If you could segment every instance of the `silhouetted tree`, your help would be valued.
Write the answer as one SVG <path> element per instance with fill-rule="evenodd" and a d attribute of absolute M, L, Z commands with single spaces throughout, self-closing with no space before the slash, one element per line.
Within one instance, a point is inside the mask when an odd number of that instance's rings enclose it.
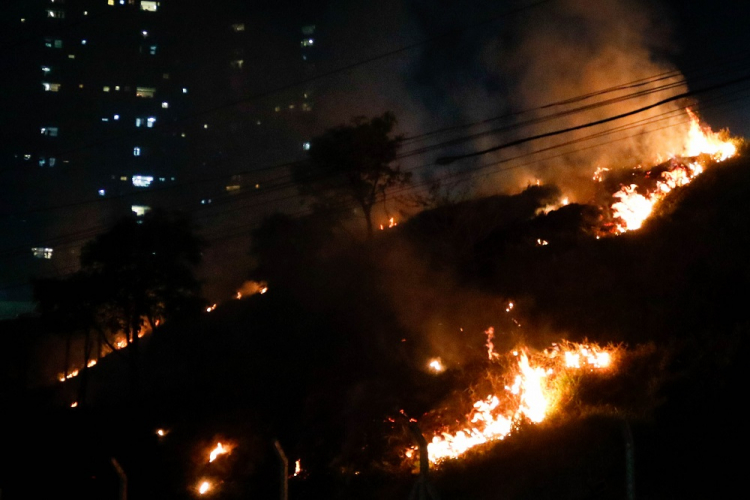
<path fill-rule="evenodd" d="M 67 377 L 71 370 L 71 344 L 74 336 L 83 335 L 83 363 L 80 371 L 78 399 L 79 406 L 84 406 L 88 380 L 88 363 L 92 356 L 93 340 L 104 336 L 104 325 L 102 321 L 100 288 L 95 277 L 87 273 L 80 271 L 66 278 L 35 280 L 34 285 L 34 296 L 38 309 L 51 331 L 65 336 L 65 350 L 63 372 L 63 377 Z"/>
<path fill-rule="evenodd" d="M 294 168 L 293 173 L 302 193 L 315 198 L 315 209 L 319 211 L 342 211 L 352 201 L 362 209 L 366 222 L 368 236 L 372 235 L 373 228 L 371 211 L 374 204 L 385 197 L 389 188 L 408 183 L 411 175 L 400 171 L 399 166 L 392 166 L 403 140 L 401 135 L 391 135 L 396 122 L 395 114 L 387 112 L 380 116 L 369 119 L 361 116 L 353 118 L 351 124 L 339 125 L 312 139 L 308 161 Z"/>
<path fill-rule="evenodd" d="M 97 237 L 82 248 L 81 268 L 96 283 L 98 298 L 98 313 L 108 330 L 125 332 L 129 345 L 128 353 L 131 363 L 134 388 L 137 384 L 138 333 L 145 326 L 152 328 L 162 321 L 181 315 L 195 313 L 204 305 L 200 293 L 200 285 L 192 270 L 201 262 L 203 242 L 192 231 L 187 219 L 179 217 L 170 217 L 162 212 L 147 213 L 143 218 L 129 217 L 121 220 L 109 231 Z"/>

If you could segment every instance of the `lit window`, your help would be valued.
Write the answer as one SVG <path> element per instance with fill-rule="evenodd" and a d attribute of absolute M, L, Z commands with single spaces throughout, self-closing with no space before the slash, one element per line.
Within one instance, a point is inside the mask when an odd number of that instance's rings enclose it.
<path fill-rule="evenodd" d="M 65 12 L 61 10 L 57 10 L 49 9 L 47 11 L 47 17 L 50 18 L 56 18 L 60 19 L 65 18 Z"/>
<path fill-rule="evenodd" d="M 140 3 L 140 9 L 144 11 L 156 12 L 158 8 L 159 2 L 155 1 L 148 1 L 142 0 Z"/>
<path fill-rule="evenodd" d="M 41 130 L 41 134 L 45 136 L 53 137 L 57 137 L 59 131 L 58 127 L 42 127 Z"/>
<path fill-rule="evenodd" d="M 157 45 L 152 45 L 150 46 L 149 47 L 149 54 L 152 55 L 156 55 L 157 51 Z"/>
<path fill-rule="evenodd" d="M 188 89 L 186 88 L 182 88 L 182 92 L 183 94 L 187 94 L 188 93 Z"/>
<path fill-rule="evenodd" d="M 115 86 L 114 89 L 116 91 L 120 91 L 120 86 L 118 85 L 119 86 Z"/>
<path fill-rule="evenodd" d="M 49 165 L 50 167 L 54 167 L 56 163 L 56 158 L 52 157 L 50 158 L 49 159 Z"/>
<path fill-rule="evenodd" d="M 42 157 L 40 157 L 38 161 L 38 163 L 40 167 L 44 167 L 46 164 L 46 158 Z"/>
<path fill-rule="evenodd" d="M 98 192 L 99 196 L 105 196 L 106 192 L 105 189 L 99 189 Z"/>
<path fill-rule="evenodd" d="M 143 123 L 143 119 L 137 117 L 136 120 L 135 125 L 138 129 L 139 128 L 141 127 Z"/>
<path fill-rule="evenodd" d="M 132 178 L 132 182 L 133 186 L 138 187 L 149 187 L 153 181 L 153 176 L 134 175 Z"/>
<path fill-rule="evenodd" d="M 121 176 L 120 179 L 120 181 L 126 181 L 124 182 L 128 181 L 129 178 L 126 176 Z"/>
<path fill-rule="evenodd" d="M 110 87 L 108 86 L 103 86 L 103 91 L 106 92 L 110 92 Z"/>
<path fill-rule="evenodd" d="M 169 107 L 169 103 L 167 102 L 162 102 L 161 107 L 164 109 L 168 109 Z"/>
<path fill-rule="evenodd" d="M 232 30 L 236 32 L 241 32 L 245 31 L 245 24 L 243 23 L 237 23 L 232 25 Z"/>
<path fill-rule="evenodd" d="M 310 38 L 309 38 L 301 41 L 301 46 L 304 47 L 313 46 L 314 44 L 314 39 Z"/>
<path fill-rule="evenodd" d="M 109 118 L 108 117 L 104 117 L 100 120 L 102 120 L 102 122 L 109 122 Z"/>
<path fill-rule="evenodd" d="M 45 46 L 48 48 L 53 48 L 58 49 L 62 48 L 63 43 L 61 39 L 55 38 L 45 38 Z"/>
<path fill-rule="evenodd" d="M 141 148 L 139 147 L 134 147 L 133 150 L 133 155 L 136 156 L 141 156 Z M 134 183 L 135 185 L 135 180 Z"/>
<path fill-rule="evenodd" d="M 61 86 L 61 84 L 57 83 L 53 83 L 43 82 L 42 84 L 45 91 L 50 92 L 58 92 Z"/>
<path fill-rule="evenodd" d="M 42 66 L 41 68 L 43 72 L 45 75 L 51 72 L 52 70 L 52 68 L 48 66 Z"/>
<path fill-rule="evenodd" d="M 35 258 L 46 259 L 51 259 L 53 254 L 53 249 L 44 247 L 32 247 L 31 249 L 32 253 Z"/>
<path fill-rule="evenodd" d="M 166 178 L 164 177 L 160 177 L 159 180 L 161 182 L 165 182 L 166 180 Z"/>
<path fill-rule="evenodd" d="M 115 114 L 113 117 L 114 120 L 116 121 L 120 119 L 120 115 L 119 114 Z"/>
<path fill-rule="evenodd" d="M 242 70 L 244 64 L 244 60 L 240 59 L 238 60 L 234 60 L 230 62 L 231 66 L 234 68 Z"/>
<path fill-rule="evenodd" d="M 116 3 L 115 2 L 114 0 L 108 0 L 108 5 L 112 6 Z"/>
<path fill-rule="evenodd" d="M 308 151 L 306 150 L 310 150 L 311 145 L 310 142 L 307 142 L 303 143 L 303 150 Z"/>
<path fill-rule="evenodd" d="M 141 33 L 144 38 L 148 37 L 148 31 L 144 30 Z"/>
<path fill-rule="evenodd" d="M 156 118 L 154 117 L 148 117 L 146 121 L 147 127 L 152 129 L 156 121 Z"/>
<path fill-rule="evenodd" d="M 208 198 L 207 199 L 203 199 L 201 200 L 201 204 L 206 205 L 206 204 L 210 204 L 212 203 L 212 199 Z"/>
<path fill-rule="evenodd" d="M 87 40 L 86 39 L 82 39 L 81 42 L 82 45 L 86 45 L 87 44 Z"/>
<path fill-rule="evenodd" d="M 203 127 L 204 129 L 208 129 L 208 124 L 204 124 Z"/>
<path fill-rule="evenodd" d="M 153 98 L 156 91 L 156 89 L 155 88 L 147 87 L 137 87 L 136 91 L 136 95 L 137 97 L 148 98 Z"/>
<path fill-rule="evenodd" d="M 151 207 L 143 205 L 131 205 L 131 210 L 137 217 L 141 217 L 151 210 Z"/>
<path fill-rule="evenodd" d="M 75 57 L 75 54 L 69 54 L 68 57 L 70 59 L 75 59 L 76 55 Z"/>

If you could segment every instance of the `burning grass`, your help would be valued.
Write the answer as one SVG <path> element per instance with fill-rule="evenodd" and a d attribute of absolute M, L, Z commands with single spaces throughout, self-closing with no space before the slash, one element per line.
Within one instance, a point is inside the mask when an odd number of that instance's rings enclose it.
<path fill-rule="evenodd" d="M 469 392 L 484 395 L 467 405 L 467 398 L 425 416 L 421 423 L 427 442 L 429 461 L 435 465 L 460 457 L 480 446 L 503 440 L 527 424 L 539 424 L 555 417 L 575 400 L 576 389 L 585 376 L 615 373 L 625 350 L 620 346 L 601 346 L 589 342 L 578 343 L 563 341 L 539 352 L 524 345 L 502 355 L 494 352 L 491 341 L 494 330 L 486 331 L 488 339 L 488 358 L 490 365 L 486 370 L 484 380 Z M 405 462 L 413 462 L 419 453 L 416 447 L 408 446 L 402 451 Z"/>

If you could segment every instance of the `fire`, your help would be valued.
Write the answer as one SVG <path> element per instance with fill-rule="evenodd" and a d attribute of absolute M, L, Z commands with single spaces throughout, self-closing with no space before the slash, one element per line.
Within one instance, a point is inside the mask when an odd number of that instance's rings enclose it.
<path fill-rule="evenodd" d="M 250 280 L 244 282 L 240 289 L 236 293 L 235 298 L 240 299 L 244 297 L 253 295 L 257 293 L 261 294 L 265 294 L 268 290 L 268 284 L 263 281 L 254 281 Z"/>
<path fill-rule="evenodd" d="M 210 491 L 211 487 L 211 483 L 208 481 L 202 481 L 199 486 L 198 489 L 198 493 L 202 495 Z"/>
<path fill-rule="evenodd" d="M 495 352 L 493 343 L 494 337 L 494 327 L 490 327 L 484 332 L 487 337 L 486 344 L 488 355 L 489 360 L 493 360 L 498 358 L 500 356 Z M 508 313 L 512 307 L 512 302 L 506 310 Z"/>
<path fill-rule="evenodd" d="M 688 108 L 686 110 L 691 120 L 691 124 L 688 135 L 684 156 L 693 157 L 702 154 L 706 154 L 710 156 L 715 160 L 720 162 L 737 155 L 737 146 L 734 141 L 722 139 L 720 133 L 713 132 L 709 126 L 701 127 L 699 118 Z"/>
<path fill-rule="evenodd" d="M 442 362 L 440 358 L 434 358 L 429 361 L 428 366 L 431 371 L 435 373 L 441 373 L 445 371 L 445 367 Z"/>
<path fill-rule="evenodd" d="M 231 447 L 222 445 L 222 443 L 218 442 L 214 449 L 210 452 L 209 457 L 209 462 L 213 462 L 217 457 L 221 455 L 228 454 L 231 452 Z"/>
<path fill-rule="evenodd" d="M 302 471 L 301 464 L 301 459 L 299 459 L 295 461 L 295 469 L 293 475 L 295 477 L 299 476 L 300 475 Z"/>
<path fill-rule="evenodd" d="M 208 307 L 207 306 L 206 312 L 210 312 L 209 313 L 215 310 L 217 306 L 215 303 Z"/>
<path fill-rule="evenodd" d="M 537 424 L 546 420 L 556 409 L 565 389 L 562 375 L 582 370 L 593 372 L 609 370 L 613 367 L 618 351 L 616 347 L 602 347 L 589 343 L 561 342 L 540 353 L 534 353 L 527 347 L 517 349 L 506 355 L 506 359 L 517 358 L 515 364 L 511 364 L 514 373 L 506 379 L 513 382 L 504 386 L 504 393 L 492 394 L 475 402 L 465 419 L 466 423 L 461 428 L 450 430 L 446 426 L 428 441 L 428 455 L 431 463 L 438 464 L 445 460 L 457 458 L 476 446 L 503 439 L 511 434 L 524 420 Z M 404 451 L 408 459 L 417 456 L 415 447 Z M 492 350 L 487 350 L 491 361 L 497 360 L 501 356 Z M 494 330 L 490 328 L 485 332 L 488 336 L 488 349 Z"/>
<path fill-rule="evenodd" d="M 618 200 L 611 207 L 614 220 L 617 221 L 613 232 L 618 233 L 639 229 L 643 223 L 652 213 L 655 205 L 674 189 L 689 184 L 692 180 L 703 172 L 705 166 L 697 161 L 684 162 L 673 157 L 671 169 L 661 173 L 654 188 L 647 190 L 639 190 L 639 186 L 635 184 L 624 186 L 612 196 Z M 694 158 L 705 154 L 714 161 L 720 162 L 737 155 L 737 141 L 729 138 L 723 138 L 721 133 L 716 133 L 706 126 L 701 126 L 698 118 L 691 110 L 687 109 L 691 122 L 681 158 Z M 601 180 L 602 169 L 598 169 L 594 176 L 594 180 Z"/>
<path fill-rule="evenodd" d="M 387 226 L 383 224 L 380 224 L 379 228 L 381 229 L 379 230 L 383 230 L 387 227 L 388 228 L 392 228 L 398 225 L 398 223 L 396 222 L 394 217 L 391 217 L 388 222 Z"/>
<path fill-rule="evenodd" d="M 160 437 L 163 437 L 167 435 L 168 431 L 164 429 L 160 428 L 156 430 L 156 434 Z"/>

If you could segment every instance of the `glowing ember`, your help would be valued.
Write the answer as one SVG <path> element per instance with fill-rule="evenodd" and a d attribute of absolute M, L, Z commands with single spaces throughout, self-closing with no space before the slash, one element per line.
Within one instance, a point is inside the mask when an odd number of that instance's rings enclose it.
<path fill-rule="evenodd" d="M 78 402 L 77 401 L 72 403 L 71 403 L 70 407 L 72 408 L 76 408 L 78 406 Z"/>
<path fill-rule="evenodd" d="M 156 434 L 160 437 L 162 437 L 166 436 L 167 432 L 166 430 L 160 428 L 156 430 Z"/>
<path fill-rule="evenodd" d="M 211 312 L 215 310 L 217 306 L 215 303 L 208 307 L 207 306 L 206 312 Z"/>
<path fill-rule="evenodd" d="M 213 462 L 218 456 L 230 453 L 231 449 L 230 447 L 222 445 L 219 441 L 214 449 L 210 452 L 209 457 L 209 462 Z"/>
<path fill-rule="evenodd" d="M 537 245 L 540 246 L 545 246 L 549 244 L 548 241 L 541 239 L 537 239 Z"/>
<path fill-rule="evenodd" d="M 497 359 L 499 356 L 494 350 L 494 345 L 493 341 L 494 337 L 494 327 L 489 327 L 485 332 L 487 337 L 486 344 L 488 355 L 489 360 Z M 512 302 L 507 310 L 505 311 L 509 311 L 512 307 Z"/>
<path fill-rule="evenodd" d="M 396 226 L 399 224 L 396 222 L 394 217 L 391 217 L 388 222 L 387 226 L 386 225 L 382 224 L 378 227 L 380 227 L 380 230 L 384 230 L 386 227 L 389 228 L 391 228 Z"/>
<path fill-rule="evenodd" d="M 431 371 L 435 373 L 441 373 L 445 371 L 445 367 L 442 362 L 440 358 L 432 358 L 429 363 L 428 366 Z"/>
<path fill-rule="evenodd" d="M 96 365 L 98 361 L 96 359 L 92 359 L 88 361 L 87 366 L 88 367 L 90 368 Z"/>
<path fill-rule="evenodd" d="M 199 494 L 203 495 L 204 494 L 211 490 L 211 485 L 208 481 L 204 481 L 199 485 L 198 490 Z"/>
<path fill-rule="evenodd" d="M 595 172 L 593 176 L 593 180 L 597 182 L 601 182 L 603 180 L 604 174 L 604 173 L 609 171 L 610 169 L 602 167 L 598 167 Z"/>
<path fill-rule="evenodd" d="M 302 472 L 301 465 L 301 459 L 299 459 L 295 461 L 295 468 L 293 476 L 297 476 Z"/>
<path fill-rule="evenodd" d="M 437 464 L 447 459 L 456 458 L 478 445 L 504 439 L 524 420 L 539 424 L 553 413 L 565 388 L 566 379 L 559 377 L 566 373 L 579 370 L 602 371 L 612 367 L 617 348 L 604 348 L 588 343 L 582 344 L 563 342 L 541 353 L 532 354 L 528 348 L 513 351 L 508 356 L 517 359 L 512 373 L 507 380 L 513 383 L 504 387 L 505 394 L 499 395 L 492 394 L 474 403 L 472 409 L 466 417 L 466 424 L 452 431 L 445 428 L 436 434 L 428 443 L 428 452 L 430 463 Z M 417 456 L 416 448 L 408 448 L 403 455 L 410 459 Z M 498 354 L 488 349 L 490 360 L 500 359 Z M 488 328 L 488 345 L 494 331 Z"/>

